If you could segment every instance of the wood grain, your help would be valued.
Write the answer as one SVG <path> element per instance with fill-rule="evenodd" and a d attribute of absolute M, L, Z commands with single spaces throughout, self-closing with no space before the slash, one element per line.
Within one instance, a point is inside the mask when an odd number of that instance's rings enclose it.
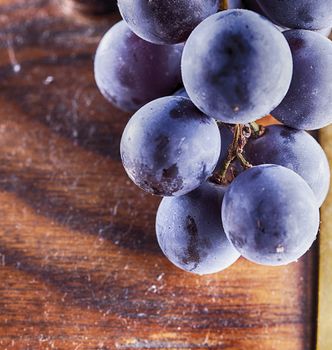
<path fill-rule="evenodd" d="M 73 12 L 75 11 L 80 12 L 87 15 L 102 15 L 108 13 L 117 9 L 117 0 L 61 0 L 61 5 L 64 7 L 65 11 Z"/>
<path fill-rule="evenodd" d="M 117 15 L 94 20 L 66 13 L 59 2 L 46 0 L 0 0 L 0 282 L 0 349 L 35 349 L 94 350 L 133 349 L 303 350 L 315 348 L 316 246 L 299 262 L 286 267 L 270 268 L 257 266 L 242 259 L 225 272 L 207 277 L 199 277 L 185 273 L 172 266 L 162 255 L 157 245 L 154 230 L 155 214 L 159 199 L 140 192 L 126 177 L 119 158 L 119 139 L 129 116 L 113 108 L 100 95 L 95 86 L 92 70 L 93 54 L 103 33 L 118 19 Z"/>
<path fill-rule="evenodd" d="M 318 316 L 317 350 L 328 350 L 332 349 L 332 325 L 331 321 L 332 309 L 332 192 L 331 190 L 321 210 L 321 219 L 322 221 L 320 233 L 319 258 L 320 259 L 319 268 L 319 293 Z M 332 160 L 332 127 L 330 126 L 320 130 L 320 139 L 328 157 L 330 164 Z"/>

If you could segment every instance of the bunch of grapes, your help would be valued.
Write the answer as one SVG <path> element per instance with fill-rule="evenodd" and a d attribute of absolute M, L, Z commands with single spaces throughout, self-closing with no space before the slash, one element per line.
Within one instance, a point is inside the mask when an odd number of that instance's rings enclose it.
<path fill-rule="evenodd" d="M 156 224 L 157 239 L 162 250 L 170 261 L 184 270 L 199 274 L 206 274 L 221 271 L 236 261 L 240 255 L 253 262 L 266 265 L 283 265 L 297 260 L 309 249 L 316 237 L 319 226 L 319 208 L 327 195 L 330 179 L 329 165 L 324 152 L 317 142 L 306 130 L 315 130 L 332 123 L 332 42 L 325 36 L 332 23 L 332 0 L 305 1 L 273 0 L 241 1 L 195 0 L 117 0 L 123 20 L 111 28 L 100 42 L 95 59 L 95 77 L 99 89 L 108 100 L 121 109 L 134 112 L 123 133 L 120 150 L 124 167 L 131 180 L 143 190 L 163 197 L 157 213 Z M 279 121 L 278 125 L 262 126 L 255 121 L 269 114 Z"/>

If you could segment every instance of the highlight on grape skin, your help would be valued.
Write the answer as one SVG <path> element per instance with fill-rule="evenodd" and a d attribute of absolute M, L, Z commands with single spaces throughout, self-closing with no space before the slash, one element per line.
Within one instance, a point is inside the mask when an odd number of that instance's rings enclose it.
<path fill-rule="evenodd" d="M 118 5 L 122 16 L 129 26 L 137 35 L 150 42 L 158 44 L 173 44 L 183 42 L 187 39 L 192 30 L 203 20 L 212 14 L 217 12 L 220 0 L 156 0 L 152 1 L 146 0 L 118 0 Z"/>
<path fill-rule="evenodd" d="M 276 165 L 260 165 L 252 168 L 239 175 L 227 189 L 222 206 L 222 216 L 223 226 L 226 234 L 236 249 L 247 259 L 258 264 L 277 266 L 284 265 L 297 260 L 309 249 L 316 238 L 319 225 L 319 209 L 316 198 L 307 183 L 298 175 L 290 169 Z"/>
<path fill-rule="evenodd" d="M 164 97 L 151 102 L 135 113 L 128 123 L 122 136 L 120 150 L 123 164 L 130 178 L 140 187 L 146 191 L 157 195 L 170 196 L 176 196 L 185 194 L 200 186 L 212 173 L 217 163 L 220 151 L 220 139 L 218 127 L 215 121 L 198 110 L 189 99 L 182 97 Z"/>
<path fill-rule="evenodd" d="M 195 105 L 206 114 L 227 123 L 248 123 L 268 114 L 282 101 L 288 90 L 292 76 L 292 59 L 290 49 L 284 37 L 274 25 L 256 13 L 246 10 L 227 10 L 211 16 L 195 28 L 185 45 L 182 58 L 182 76 L 184 85 L 189 96 Z"/>
<path fill-rule="evenodd" d="M 164 198 L 161 202 L 157 213 L 156 224 L 157 239 L 162 250 L 169 260 L 178 267 L 186 271 L 202 275 L 207 274 L 215 273 L 225 269 L 231 265 L 238 259 L 240 255 L 233 247 L 227 238 L 223 230 L 220 213 L 221 205 L 225 189 L 220 186 L 216 186 L 210 183 L 204 183 L 201 187 L 186 195 L 179 197 L 170 197 Z"/>
<path fill-rule="evenodd" d="M 304 30 L 289 30 L 284 33 L 292 51 L 294 65 L 293 78 L 289 90 L 284 99 L 271 114 L 283 123 L 295 129 L 312 130 L 318 129 L 331 124 L 332 120 L 332 42 L 320 34 Z"/>
<path fill-rule="evenodd" d="M 140 38 L 131 31 L 123 20 L 115 25 L 105 34 L 100 43 L 97 50 L 94 63 L 95 79 L 100 91 L 108 100 L 119 108 L 125 111 L 135 111 L 147 103 L 157 98 L 172 94 L 177 87 L 181 84 L 181 74 L 180 65 L 183 45 L 156 45 L 145 41 Z"/>
<path fill-rule="evenodd" d="M 260 138 L 253 138 L 249 140 L 245 147 L 245 155 L 247 160 L 253 165 L 268 164 L 277 164 L 288 168 L 294 171 L 301 176 L 306 181 L 313 191 L 316 197 L 318 205 L 321 206 L 327 195 L 330 183 L 330 172 L 328 160 L 322 148 L 316 140 L 305 131 L 295 130 L 285 126 L 279 125 L 267 126 L 264 133 Z"/>

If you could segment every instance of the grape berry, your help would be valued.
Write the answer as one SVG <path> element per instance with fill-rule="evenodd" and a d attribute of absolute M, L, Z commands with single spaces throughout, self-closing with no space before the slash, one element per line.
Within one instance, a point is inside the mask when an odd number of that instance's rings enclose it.
<path fill-rule="evenodd" d="M 124 19 L 106 33 L 97 50 L 95 61 L 95 74 L 97 85 L 104 96 L 120 109 L 135 112 L 127 124 L 121 140 L 120 151 L 125 170 L 134 183 L 147 192 L 164 197 L 161 201 L 156 218 L 156 234 L 161 249 L 170 261 L 183 270 L 198 274 L 214 273 L 229 267 L 241 256 L 255 263 L 266 265 L 284 265 L 298 260 L 310 247 L 316 238 L 319 226 L 319 208 L 326 198 L 330 182 L 330 169 L 325 153 L 318 143 L 306 130 L 317 129 L 332 123 L 332 42 L 323 36 L 332 22 L 332 0 L 307 1 L 265 0 L 224 1 L 222 11 L 217 13 L 219 1 L 213 0 L 119 0 L 118 5 Z M 283 124 L 264 127 L 254 122 L 269 113 Z"/>
<path fill-rule="evenodd" d="M 313 191 L 317 199 L 318 206 L 321 206 L 325 199 L 329 190 L 330 178 L 330 173 L 328 161 L 324 151 L 316 140 L 306 132 L 301 130 L 297 130 L 280 125 L 267 126 L 263 135 L 258 138 L 251 138 L 246 145 L 244 149 L 246 159 L 253 165 L 267 164 L 272 163 L 286 167 L 294 171 L 301 176 L 306 181 Z"/>
<path fill-rule="evenodd" d="M 229 239 L 237 250 L 246 258 L 258 264 L 271 265 L 282 265 L 295 261 L 309 249 L 316 237 L 319 225 L 319 207 L 311 189 L 301 177 L 292 171 L 284 167 L 276 165 L 260 165 L 252 168 L 240 174 L 227 189 L 222 206 L 222 214 L 224 229 Z"/>
<path fill-rule="evenodd" d="M 220 152 L 220 138 L 217 124 L 214 119 L 208 117 L 195 107 L 189 99 L 182 97 L 164 97 L 151 102 L 136 112 L 127 125 L 122 136 L 120 150 L 123 164 L 130 178 L 140 187 L 148 192 L 158 195 L 167 196 L 177 196 L 185 194 L 200 186 L 210 175 L 216 166 Z"/>
<path fill-rule="evenodd" d="M 121 109 L 128 111 L 135 111 L 147 103 L 159 97 L 168 95 L 173 93 L 176 88 L 181 85 L 181 75 L 180 64 L 183 47 L 183 44 L 173 45 L 156 45 L 145 41 L 133 33 L 125 22 L 121 21 L 111 28 L 105 35 L 100 43 L 96 53 L 95 62 L 95 76 L 97 84 L 101 92 L 108 100 Z"/>
<path fill-rule="evenodd" d="M 223 229 L 222 220 L 220 214 L 220 210 L 225 190 L 223 186 L 217 186 L 210 183 L 205 183 L 197 189 L 186 195 L 178 197 L 166 197 L 162 199 L 158 210 L 156 222 L 156 231 L 159 244 L 162 250 L 169 260 L 179 267 L 187 271 L 202 274 L 214 273 L 222 270 L 228 267 L 238 259 L 240 255 L 228 240 Z"/>
<path fill-rule="evenodd" d="M 185 45 L 182 58 L 182 76 L 184 85 L 189 96 L 196 106 L 208 115 L 226 123 L 248 123 L 268 114 L 281 102 L 288 90 L 291 81 L 293 69 L 291 51 L 282 33 L 270 22 L 254 12 L 246 10 L 227 10 L 211 16 L 195 28 Z"/>
<path fill-rule="evenodd" d="M 199 23 L 212 14 L 217 12 L 218 8 L 219 0 L 155 0 L 151 1 L 145 0 L 118 0 L 118 4 L 121 14 L 131 29 L 135 33 L 147 41 L 158 44 L 173 44 L 185 41 L 191 32 Z"/>
<path fill-rule="evenodd" d="M 305 30 L 289 30 L 284 33 L 291 49 L 294 63 L 294 70 L 291 85 L 284 100 L 280 103 L 272 113 L 276 118 L 285 124 L 295 129 L 310 130 L 318 129 L 332 123 L 332 48 L 331 41 L 323 36 L 317 33 Z"/>

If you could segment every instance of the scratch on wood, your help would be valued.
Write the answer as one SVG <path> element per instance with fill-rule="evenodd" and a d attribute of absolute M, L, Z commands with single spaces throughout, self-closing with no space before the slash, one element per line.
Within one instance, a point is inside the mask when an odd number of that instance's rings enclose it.
<path fill-rule="evenodd" d="M 11 38 L 8 38 L 7 41 L 7 46 L 8 54 L 12 67 L 12 68 L 15 73 L 19 73 L 21 70 L 21 66 L 18 61 L 14 50 L 13 42 Z"/>

